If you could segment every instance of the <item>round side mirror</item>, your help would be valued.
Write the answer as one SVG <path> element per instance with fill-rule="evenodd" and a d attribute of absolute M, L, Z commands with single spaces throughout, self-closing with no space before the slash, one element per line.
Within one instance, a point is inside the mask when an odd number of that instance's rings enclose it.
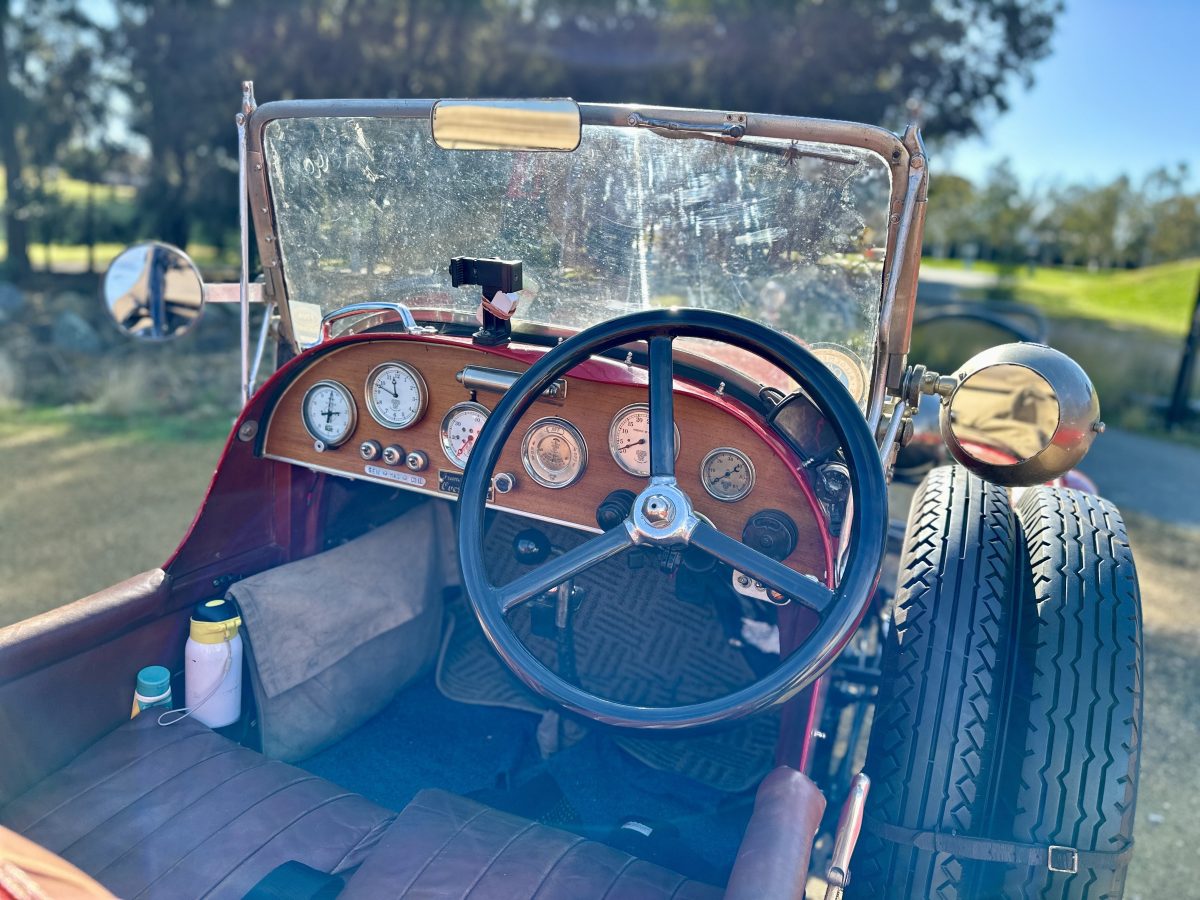
<path fill-rule="evenodd" d="M 154 241 L 130 246 L 114 259 L 104 276 L 102 291 L 107 310 L 116 324 L 125 334 L 141 340 L 160 341 L 176 338 L 190 330 L 200 318 L 204 300 L 204 287 L 200 273 L 190 257 L 177 247 Z"/>
<path fill-rule="evenodd" d="M 1086 454 L 1096 434 L 1104 429 L 1099 419 L 1099 401 L 1090 379 L 1078 364 L 1066 355 L 1041 344 L 1019 343 L 993 347 L 971 358 L 954 374 L 958 382 L 941 407 L 940 430 L 949 452 L 959 463 L 995 484 L 1012 487 L 1039 484 L 1058 478 L 1074 467 Z"/>

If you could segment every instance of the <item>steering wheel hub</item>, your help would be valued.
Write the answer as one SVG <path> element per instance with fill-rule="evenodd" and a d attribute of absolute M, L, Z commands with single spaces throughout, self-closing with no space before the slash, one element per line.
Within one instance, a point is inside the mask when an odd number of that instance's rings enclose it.
<path fill-rule="evenodd" d="M 697 520 L 693 513 L 689 499 L 683 491 L 679 489 L 672 478 L 653 478 L 650 484 L 636 500 L 630 516 L 634 543 L 674 544 L 688 542 Z"/>

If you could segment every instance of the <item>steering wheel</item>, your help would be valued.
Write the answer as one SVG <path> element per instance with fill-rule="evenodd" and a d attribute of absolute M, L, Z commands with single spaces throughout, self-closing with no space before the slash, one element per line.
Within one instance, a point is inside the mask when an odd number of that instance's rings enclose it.
<path fill-rule="evenodd" d="M 675 308 L 634 313 L 595 325 L 549 350 L 520 377 L 494 408 L 470 455 L 461 486 L 458 549 L 464 588 L 487 638 L 511 671 L 533 691 L 571 712 L 610 726 L 640 729 L 677 730 L 734 721 L 786 701 L 819 677 L 849 640 L 862 617 L 879 578 L 887 530 L 887 494 L 878 450 L 859 408 L 844 386 L 813 354 L 786 335 L 749 320 L 717 311 Z M 820 618 L 809 636 L 764 677 L 725 696 L 682 706 L 650 708 L 621 703 L 594 695 L 554 673 L 525 646 L 505 617 L 512 609 L 590 568 L 635 546 L 693 547 L 813 610 Z M 846 563 L 835 591 L 722 533 L 696 512 L 675 478 L 672 346 L 675 337 L 706 338 L 737 346 L 775 364 L 806 390 L 833 428 L 846 455 L 853 500 Z M 491 585 L 483 563 L 484 516 L 490 476 L 507 439 L 524 413 L 551 383 L 594 355 L 640 339 L 648 342 L 650 477 L 624 522 L 501 586 Z"/>

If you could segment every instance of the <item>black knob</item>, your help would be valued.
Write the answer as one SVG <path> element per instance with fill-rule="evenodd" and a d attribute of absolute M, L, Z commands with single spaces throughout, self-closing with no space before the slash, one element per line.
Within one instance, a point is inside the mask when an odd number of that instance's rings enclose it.
<path fill-rule="evenodd" d="M 526 565 L 536 565 L 546 561 L 551 551 L 551 545 L 547 536 L 537 528 L 529 528 L 518 532 L 513 539 L 513 550 L 516 560 L 520 563 Z"/>
<path fill-rule="evenodd" d="M 631 490 L 622 489 L 611 492 L 596 509 L 596 522 L 605 532 L 620 525 L 630 514 L 636 496 Z"/>
<path fill-rule="evenodd" d="M 795 548 L 798 540 L 798 530 L 793 520 L 784 512 L 773 509 L 765 509 L 752 515 L 743 529 L 742 538 L 743 543 L 767 556 L 777 560 L 782 560 L 788 557 Z"/>

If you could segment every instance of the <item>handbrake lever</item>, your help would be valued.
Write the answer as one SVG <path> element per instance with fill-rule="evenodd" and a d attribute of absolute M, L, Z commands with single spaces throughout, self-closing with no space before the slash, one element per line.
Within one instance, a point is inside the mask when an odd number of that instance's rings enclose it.
<path fill-rule="evenodd" d="M 824 900 L 842 900 L 844 890 L 850 879 L 850 861 L 860 834 L 870 782 L 870 778 L 861 772 L 852 779 L 847 797 L 840 813 L 835 835 L 835 842 L 830 862 L 825 875 L 827 885 Z"/>

